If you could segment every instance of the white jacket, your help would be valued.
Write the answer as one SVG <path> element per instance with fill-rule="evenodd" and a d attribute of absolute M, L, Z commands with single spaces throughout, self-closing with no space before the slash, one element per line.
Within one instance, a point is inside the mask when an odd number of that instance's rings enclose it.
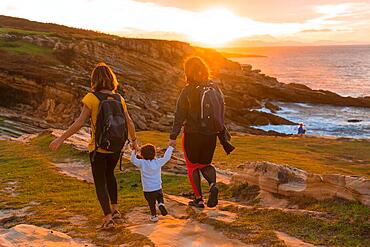
<path fill-rule="evenodd" d="M 136 152 L 132 150 L 131 158 L 131 162 L 140 169 L 141 173 L 141 179 L 144 192 L 150 192 L 162 189 L 161 171 L 161 167 L 167 163 L 171 158 L 174 148 L 170 145 L 165 152 L 164 156 L 161 158 L 157 158 L 152 160 L 138 159 L 136 156 Z"/>

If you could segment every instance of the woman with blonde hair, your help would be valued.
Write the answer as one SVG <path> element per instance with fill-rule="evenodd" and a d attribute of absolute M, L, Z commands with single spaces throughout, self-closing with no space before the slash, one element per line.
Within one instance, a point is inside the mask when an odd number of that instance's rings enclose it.
<path fill-rule="evenodd" d="M 121 150 L 127 139 L 127 133 L 133 149 L 138 149 L 134 124 L 128 112 L 124 98 L 117 93 L 118 82 L 114 73 L 105 63 L 99 63 L 93 70 L 91 76 L 91 92 L 87 93 L 82 100 L 83 106 L 80 115 L 72 125 L 59 137 L 50 143 L 49 148 L 54 151 L 57 150 L 66 139 L 78 131 L 89 117 L 91 121 L 91 138 L 88 147 L 96 192 L 99 201 L 104 214 L 104 222 L 102 226 L 103 229 L 109 229 L 115 227 L 114 220 L 119 219 L 121 215 L 118 209 L 117 198 L 117 182 L 114 174 L 114 170 L 120 158 Z M 105 134 L 110 129 L 116 130 L 116 135 L 115 140 Z M 107 123 L 102 123 L 102 118 L 109 116 L 109 126 L 103 125 Z"/>
<path fill-rule="evenodd" d="M 187 84 L 178 98 L 174 122 L 170 137 L 169 145 L 175 146 L 177 137 L 180 133 L 183 125 L 184 126 L 183 143 L 184 154 L 188 173 L 188 177 L 193 189 L 196 198 L 188 204 L 192 206 L 203 208 L 204 204 L 202 194 L 200 172 L 203 176 L 208 182 L 210 187 L 209 196 L 207 203 L 207 207 L 215 207 L 218 202 L 218 189 L 216 185 L 216 172 L 215 167 L 211 165 L 216 146 L 218 136 L 225 150 L 229 154 L 234 148 L 228 142 L 227 132 L 224 123 L 224 102 L 223 95 L 219 88 L 209 80 L 209 69 L 203 60 L 198 57 L 191 57 L 184 63 L 184 68 Z"/>

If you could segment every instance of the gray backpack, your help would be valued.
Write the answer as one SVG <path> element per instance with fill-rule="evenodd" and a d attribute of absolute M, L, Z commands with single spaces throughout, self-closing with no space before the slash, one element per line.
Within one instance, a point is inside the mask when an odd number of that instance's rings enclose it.
<path fill-rule="evenodd" d="M 219 133 L 223 131 L 224 127 L 224 98 L 221 90 L 211 82 L 206 86 L 199 86 L 195 87 L 199 90 L 201 108 L 200 109 L 200 124 L 202 132 L 207 133 L 211 132 L 212 133 Z"/>

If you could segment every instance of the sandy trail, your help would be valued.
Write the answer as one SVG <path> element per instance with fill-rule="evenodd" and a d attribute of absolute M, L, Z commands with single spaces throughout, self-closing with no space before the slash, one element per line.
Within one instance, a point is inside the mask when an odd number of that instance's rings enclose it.
<path fill-rule="evenodd" d="M 222 247 L 245 246 L 253 246 L 251 245 L 246 245 L 240 241 L 227 238 L 225 235 L 217 231 L 211 226 L 189 219 L 189 215 L 187 211 L 187 205 L 188 199 L 177 196 L 166 195 L 166 205 L 169 212 L 169 216 L 161 217 L 160 221 L 154 224 L 149 221 L 149 216 L 147 207 L 136 208 L 126 216 L 129 222 L 128 229 L 134 233 L 145 235 L 157 246 L 202 246 L 206 247 L 211 246 Z M 69 161 L 61 163 L 54 163 L 61 173 L 83 181 L 93 182 L 90 167 L 86 162 L 76 161 Z M 204 209 L 203 212 L 210 218 L 230 223 L 236 219 L 236 214 L 229 212 L 216 209 Z"/>
<path fill-rule="evenodd" d="M 230 239 L 220 232 L 216 231 L 212 226 L 200 223 L 191 219 L 183 219 L 187 215 L 186 210 L 186 206 L 166 200 L 166 203 L 170 214 L 164 217 L 160 216 L 160 221 L 156 223 L 150 223 L 148 216 L 148 209 L 145 207 L 135 208 L 133 211 L 126 215 L 131 225 L 127 228 L 133 232 L 147 236 L 157 246 L 191 247 L 195 246 L 212 247 L 210 246 L 221 247 L 246 246 L 254 246 L 252 245 L 247 245 L 237 240 Z"/>
<path fill-rule="evenodd" d="M 134 233 L 145 235 L 157 246 L 218 246 L 222 247 L 231 246 L 255 246 L 253 245 L 247 245 L 237 240 L 227 238 L 226 236 L 209 225 L 203 224 L 189 218 L 189 214 L 187 210 L 189 199 L 179 196 L 165 194 L 165 201 L 169 214 L 167 217 L 160 216 L 160 221 L 154 224 L 149 221 L 149 213 L 147 207 L 142 207 L 136 208 L 126 215 L 129 223 L 127 228 Z M 264 210 L 279 210 L 303 213 L 308 214 L 319 214 L 318 212 L 295 209 L 289 209 L 271 206 L 258 208 L 229 201 L 219 200 L 219 204 L 216 208 L 194 209 L 197 213 L 201 213 L 205 214 L 207 218 L 227 223 L 231 223 L 236 220 L 237 214 L 228 211 L 224 211 L 219 208 L 229 206 L 233 206 L 239 208 L 246 208 Z M 69 160 L 62 163 L 55 163 L 61 173 L 74 178 L 92 183 L 93 181 L 90 166 L 87 162 Z M 276 231 L 275 233 L 279 239 L 283 241 L 288 247 L 297 247 L 295 246 L 309 247 L 313 246 L 289 235 L 283 232 Z"/>

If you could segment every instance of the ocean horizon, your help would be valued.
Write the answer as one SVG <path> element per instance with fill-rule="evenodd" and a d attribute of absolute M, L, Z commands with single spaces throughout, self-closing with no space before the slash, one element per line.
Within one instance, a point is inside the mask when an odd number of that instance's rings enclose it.
<path fill-rule="evenodd" d="M 275 77 L 280 81 L 284 83 L 298 83 L 303 84 L 314 89 L 329 90 L 343 96 L 361 97 L 370 96 L 370 45 L 341 45 L 339 46 L 298 46 L 276 47 L 261 47 L 241 48 L 237 50 L 237 53 L 258 55 L 260 56 L 242 57 L 234 57 L 228 59 L 244 64 L 248 64 L 252 65 L 253 69 L 260 69 L 263 74 Z"/>

